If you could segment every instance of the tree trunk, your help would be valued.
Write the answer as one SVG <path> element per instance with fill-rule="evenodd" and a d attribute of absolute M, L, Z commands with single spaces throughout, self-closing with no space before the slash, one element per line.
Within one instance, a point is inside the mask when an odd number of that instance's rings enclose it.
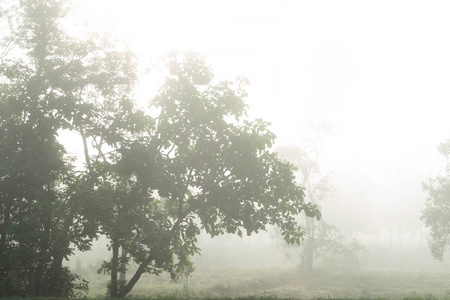
<path fill-rule="evenodd" d="M 313 218 L 306 217 L 306 222 L 307 238 L 305 242 L 305 263 L 304 267 L 306 271 L 311 272 L 313 269 L 314 258 L 315 230 L 315 219 Z"/>
<path fill-rule="evenodd" d="M 10 201 L 6 201 L 5 206 L 3 217 L 3 222 L 0 226 L 0 257 L 5 258 L 4 253 L 5 255 L 7 236 L 6 232 L 10 224 L 10 218 L 11 208 Z M 11 263 L 3 262 L 0 266 L 0 285 L 3 286 L 0 292 L 0 297 L 7 295 L 2 293 L 4 292 L 2 291 L 9 291 L 11 278 L 7 278 L 11 268 Z"/>
<path fill-rule="evenodd" d="M 46 256 L 48 255 L 49 244 L 50 228 L 50 221 L 46 219 L 46 224 L 45 224 L 43 237 L 41 241 L 40 249 L 40 253 L 37 255 L 38 259 L 38 264 L 34 272 L 32 285 L 31 292 L 32 297 L 37 297 L 41 296 L 41 293 L 43 284 L 44 264 L 48 260 Z"/>
<path fill-rule="evenodd" d="M 82 138 L 84 154 L 85 158 L 85 161 L 89 171 L 91 171 L 91 166 L 89 154 L 87 140 L 86 136 L 82 127 L 80 125 L 79 131 Z"/>
<path fill-rule="evenodd" d="M 122 287 L 118 295 L 117 294 L 117 298 L 122 298 L 126 296 L 132 289 L 145 271 L 146 267 L 154 260 L 154 256 L 149 256 L 144 262 L 140 264 L 139 268 L 136 271 L 132 278 L 127 283 L 124 287 Z"/>
<path fill-rule="evenodd" d="M 109 291 L 111 297 L 115 298 L 118 297 L 118 282 L 117 278 L 118 272 L 118 265 L 119 247 L 118 243 L 114 241 L 112 244 L 112 249 L 111 270 L 111 279 Z"/>
<path fill-rule="evenodd" d="M 0 255 L 1 257 L 4 253 L 6 246 L 6 231 L 7 229 L 10 225 L 10 216 L 11 206 L 9 202 L 8 204 L 9 200 L 6 204 L 5 202 L 5 211 L 3 217 L 3 224 L 0 224 Z"/>
<path fill-rule="evenodd" d="M 421 226 L 420 229 L 420 246 L 424 245 L 423 244 L 423 234 L 424 236 L 423 230 L 423 226 Z"/>
<path fill-rule="evenodd" d="M 122 245 L 121 249 L 122 251 L 121 255 L 120 270 L 119 282 L 121 287 L 123 287 L 126 280 L 126 258 L 127 254 Z"/>
<path fill-rule="evenodd" d="M 64 221 L 62 229 L 58 229 L 58 233 L 56 234 L 55 243 L 54 255 L 53 260 L 50 271 L 53 274 L 59 274 L 62 269 L 62 265 L 64 258 L 64 254 L 70 246 L 70 240 L 67 234 L 69 231 L 73 221 L 73 214 L 71 213 L 67 215 Z"/>
<path fill-rule="evenodd" d="M 139 266 L 135 273 L 125 286 L 122 287 L 117 295 L 117 298 L 122 298 L 126 296 L 133 288 L 142 275 L 145 271 L 147 267 L 150 263 L 156 259 L 155 255 L 150 254 Z M 186 210 L 173 226 L 171 230 L 170 231 L 170 235 L 173 236 L 177 231 L 183 219 L 189 214 L 190 210 Z M 168 247 L 170 243 L 168 240 L 167 243 L 167 247 Z M 167 248 L 167 251 L 169 251 L 169 248 Z"/>

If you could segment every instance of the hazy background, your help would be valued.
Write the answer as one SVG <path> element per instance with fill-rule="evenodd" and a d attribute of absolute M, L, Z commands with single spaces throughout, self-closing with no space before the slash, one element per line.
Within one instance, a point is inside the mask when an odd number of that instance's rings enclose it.
<path fill-rule="evenodd" d="M 379 249 L 402 249 L 397 255 L 406 259 L 411 251 L 411 259 L 440 268 L 438 262 L 433 262 L 427 249 L 425 236 L 419 216 L 426 197 L 420 184 L 444 169 L 444 161 L 438 156 L 437 145 L 449 136 L 450 80 L 450 1 L 300 1 L 241 1 L 231 0 L 149 1 L 73 0 L 71 18 L 78 26 L 69 28 L 76 34 L 92 31 L 106 33 L 126 43 L 139 57 L 140 83 L 136 90 L 136 98 L 144 107 L 162 82 L 161 67 L 158 63 L 161 56 L 170 51 L 197 51 L 204 55 L 214 70 L 217 79 L 234 79 L 238 76 L 246 76 L 251 84 L 248 88 L 249 115 L 253 118 L 261 118 L 272 123 L 272 129 L 278 137 L 276 145 L 303 145 L 308 121 L 325 122 L 333 126 L 333 135 L 323 140 L 323 153 L 319 161 L 323 175 L 333 172 L 329 180 L 336 190 L 321 203 L 326 221 L 335 223 L 347 236 L 356 237 L 369 249 L 378 266 L 386 255 L 377 255 Z M 203 262 L 219 263 L 213 253 L 232 251 L 218 242 L 236 246 L 239 251 L 252 253 L 253 246 L 265 250 L 268 254 L 254 264 L 267 263 L 267 257 L 273 257 L 273 263 L 282 262 L 282 253 L 275 259 L 276 243 L 266 233 L 265 237 L 254 237 L 239 241 L 233 237 L 221 237 L 216 241 L 203 241 Z M 71 146 L 71 152 L 81 154 L 82 150 Z M 70 137 L 62 137 L 70 144 Z"/>

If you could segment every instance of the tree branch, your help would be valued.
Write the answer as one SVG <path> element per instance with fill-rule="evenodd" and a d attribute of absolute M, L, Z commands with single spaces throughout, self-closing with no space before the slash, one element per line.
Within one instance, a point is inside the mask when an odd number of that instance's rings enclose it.
<path fill-rule="evenodd" d="M 85 136 L 84 131 L 82 127 L 80 125 L 80 129 L 79 129 L 81 137 L 82 137 L 84 152 L 84 154 L 87 166 L 89 171 L 92 171 L 91 166 L 91 164 L 88 150 L 86 134 Z"/>
<path fill-rule="evenodd" d="M 183 207 L 183 203 L 184 197 L 186 194 L 189 188 L 190 182 L 191 184 L 193 168 L 191 166 L 191 168 L 189 171 L 188 176 L 184 190 L 179 196 L 178 218 L 179 219 L 181 218 Z"/>

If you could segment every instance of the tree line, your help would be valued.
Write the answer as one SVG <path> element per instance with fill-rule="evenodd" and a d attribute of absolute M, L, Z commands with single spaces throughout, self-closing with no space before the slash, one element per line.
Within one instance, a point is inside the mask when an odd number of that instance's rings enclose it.
<path fill-rule="evenodd" d="M 168 272 L 175 277 L 192 266 L 190 258 L 201 250 L 196 245 L 201 228 L 213 237 L 225 233 L 251 235 L 265 229 L 267 225 L 277 225 L 287 243 L 299 243 L 306 235 L 295 217 L 303 212 L 310 217 L 320 218 L 320 214 L 315 205 L 305 202 L 303 189 L 295 183 L 295 166 L 281 159 L 271 150 L 275 137 L 264 120 L 250 120 L 247 115 L 245 79 L 217 82 L 202 56 L 196 53 L 172 53 L 166 57 L 167 77 L 147 109 L 141 109 L 134 103 L 133 88 L 137 81 L 136 60 L 131 52 L 121 50 L 112 42 L 94 35 L 82 39 L 71 36 L 64 31 L 62 21 L 69 11 L 68 2 L 61 0 L 22 0 L 6 2 L 0 12 L 9 30 L 2 43 L 0 69 L 0 297 L 48 296 L 63 297 L 74 296 L 88 288 L 87 283 L 62 263 L 76 250 L 89 251 L 95 238 L 106 236 L 112 256 L 102 264 L 102 271 L 109 273 L 108 296 L 122 298 L 131 291 L 142 274 Z M 63 129 L 77 133 L 84 152 L 82 168 L 77 164 L 79 158 L 70 157 L 58 138 Z M 138 266 L 126 281 L 118 275 L 127 272 L 131 262 Z"/>

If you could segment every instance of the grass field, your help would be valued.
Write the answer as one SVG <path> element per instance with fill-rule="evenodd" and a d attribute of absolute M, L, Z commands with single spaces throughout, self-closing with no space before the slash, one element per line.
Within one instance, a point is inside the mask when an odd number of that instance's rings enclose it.
<path fill-rule="evenodd" d="M 437 272 L 366 271 L 344 272 L 334 272 L 317 270 L 312 274 L 305 274 L 296 269 L 277 268 L 237 269 L 215 268 L 199 268 L 190 277 L 187 285 L 182 282 L 173 283 L 168 275 L 156 276 L 147 275 L 142 278 L 130 295 L 132 297 L 170 297 L 174 296 L 196 298 L 249 297 L 270 297 L 304 299 L 436 299 L 450 299 L 448 292 L 450 288 L 450 273 Z M 105 294 L 104 288 L 108 279 L 102 275 L 95 278 L 89 278 L 91 285 L 91 291 L 89 297 L 100 298 Z"/>
<path fill-rule="evenodd" d="M 202 256 L 197 258 L 195 262 L 196 269 L 188 279 L 188 283 L 182 281 L 174 283 L 166 273 L 160 276 L 144 275 L 129 295 L 132 298 L 172 299 L 177 298 L 205 299 L 214 298 L 226 299 L 239 297 L 249 299 L 395 299 L 443 299 L 450 300 L 450 259 L 445 259 L 443 263 L 433 260 L 426 245 L 420 248 L 406 247 L 395 249 L 389 249 L 381 247 L 370 247 L 370 255 L 361 257 L 359 266 L 352 268 L 334 268 L 319 267 L 311 274 L 300 271 L 293 263 L 287 263 L 283 255 L 274 255 L 281 251 L 275 247 L 269 247 L 265 250 L 263 244 L 249 245 L 241 244 L 233 246 L 223 244 L 205 246 Z M 82 267 L 85 272 L 80 274 L 90 282 L 89 298 L 104 298 L 108 277 L 104 275 L 97 275 L 95 271 L 100 262 L 93 263 L 90 268 L 85 257 Z"/>

